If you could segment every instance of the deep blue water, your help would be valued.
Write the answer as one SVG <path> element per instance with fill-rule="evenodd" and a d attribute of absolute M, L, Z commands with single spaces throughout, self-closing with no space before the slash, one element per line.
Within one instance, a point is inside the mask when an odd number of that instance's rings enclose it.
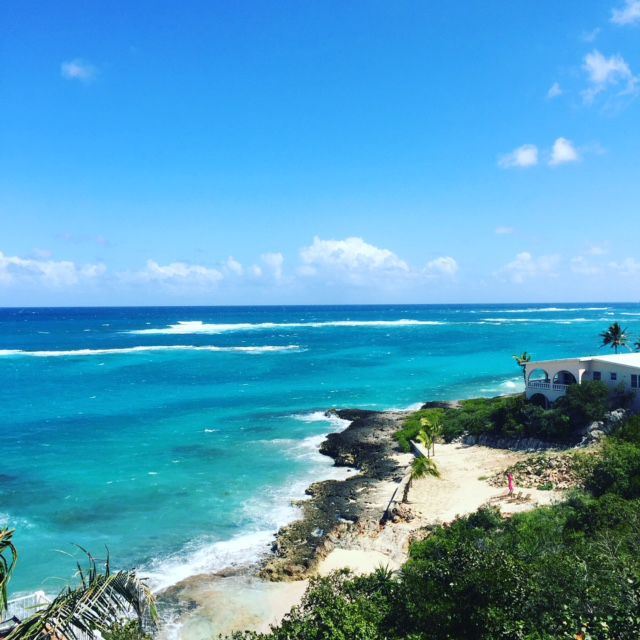
<path fill-rule="evenodd" d="M 53 592 L 73 572 L 73 562 L 55 549 L 72 552 L 74 542 L 103 557 L 106 545 L 116 567 L 139 566 L 158 586 L 264 552 L 276 529 L 296 515 L 288 501 L 302 497 L 305 487 L 316 479 L 344 473 L 316 452 L 324 434 L 342 425 L 324 420 L 321 413 L 330 407 L 402 408 L 428 400 L 497 395 L 522 389 L 521 373 L 511 355 L 526 350 L 539 359 L 600 353 L 598 334 L 614 321 L 621 321 L 634 336 L 640 332 L 640 305 L 601 303 L 543 305 L 391 305 L 385 306 L 0 309 L 0 524 L 15 527 L 20 558 L 12 584 L 13 592 L 42 588 Z"/>

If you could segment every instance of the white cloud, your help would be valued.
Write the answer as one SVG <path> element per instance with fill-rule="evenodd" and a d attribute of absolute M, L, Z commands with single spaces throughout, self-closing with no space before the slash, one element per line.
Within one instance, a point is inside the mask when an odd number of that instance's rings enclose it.
<path fill-rule="evenodd" d="M 237 262 L 231 255 L 225 263 L 224 262 L 223 268 L 227 271 L 232 273 L 238 276 L 243 276 L 243 268 L 240 262 Z"/>
<path fill-rule="evenodd" d="M 536 259 L 528 252 L 523 252 L 516 255 L 516 259 L 506 265 L 495 274 L 499 276 L 505 277 L 512 282 L 518 284 L 523 284 L 525 280 L 541 276 L 553 276 L 557 275 L 555 271 L 561 256 L 553 255 L 541 256 Z"/>
<path fill-rule="evenodd" d="M 444 256 L 435 259 L 429 262 L 426 267 L 428 271 L 437 272 L 446 275 L 453 276 L 458 272 L 459 267 L 455 259 L 449 256 Z"/>
<path fill-rule="evenodd" d="M 41 284 L 54 287 L 73 286 L 84 282 L 91 281 L 103 274 L 106 270 L 105 266 L 101 264 L 87 264 L 79 266 L 70 261 L 61 261 L 24 259 L 14 256 L 7 256 L 0 252 L 0 284 L 10 285 L 24 283 Z"/>
<path fill-rule="evenodd" d="M 513 227 L 500 226 L 495 229 L 494 233 L 497 235 L 510 235 L 515 233 L 516 229 Z"/>
<path fill-rule="evenodd" d="M 219 270 L 198 265 L 192 265 L 182 262 L 175 262 L 165 266 L 161 266 L 156 261 L 149 259 L 144 270 L 131 273 L 122 273 L 118 275 L 125 281 L 144 283 L 158 282 L 169 285 L 185 285 L 208 286 L 215 285 L 225 277 Z"/>
<path fill-rule="evenodd" d="M 609 253 L 609 250 L 603 247 L 593 245 L 589 247 L 588 252 L 592 255 L 598 256 L 605 255 Z"/>
<path fill-rule="evenodd" d="M 61 73 L 64 78 L 71 80 L 78 80 L 84 83 L 89 83 L 95 79 L 98 70 L 92 65 L 80 59 L 75 59 L 68 62 L 63 62 L 61 65 Z"/>
<path fill-rule="evenodd" d="M 281 280 L 282 276 L 282 267 L 284 260 L 284 256 L 280 253 L 268 253 L 261 256 L 261 261 L 272 270 L 273 275 L 276 280 Z M 262 270 L 259 271 L 262 273 Z"/>
<path fill-rule="evenodd" d="M 636 95 L 638 78 L 634 77 L 628 65 L 620 55 L 614 55 L 606 59 L 598 50 L 594 49 L 592 53 L 587 54 L 584 59 L 582 68 L 587 74 L 590 87 L 581 93 L 586 104 L 592 104 L 596 96 L 606 90 L 610 85 L 614 86 L 623 83 L 625 87 L 616 95 Z"/>
<path fill-rule="evenodd" d="M 601 268 L 594 266 L 587 262 L 583 256 L 579 256 L 571 259 L 571 270 L 575 273 L 585 275 L 593 275 L 601 272 Z"/>
<path fill-rule="evenodd" d="M 640 21 L 640 0 L 627 0 L 623 9 L 613 9 L 612 11 L 611 22 L 621 25 L 626 25 L 633 24 Z"/>
<path fill-rule="evenodd" d="M 632 257 L 628 257 L 621 263 L 617 263 L 613 262 L 609 263 L 609 267 L 618 271 L 623 275 L 632 276 L 640 274 L 640 263 L 636 259 Z"/>
<path fill-rule="evenodd" d="M 571 141 L 567 140 L 566 138 L 560 137 L 554 143 L 550 159 L 548 163 L 550 167 L 571 162 L 576 162 L 580 160 L 580 156 L 574 147 Z"/>
<path fill-rule="evenodd" d="M 548 91 L 546 98 L 551 99 L 560 95 L 564 93 L 564 92 L 560 87 L 558 82 L 555 82 Z"/>
<path fill-rule="evenodd" d="M 325 266 L 351 271 L 408 271 L 408 265 L 392 252 L 386 249 L 381 249 L 367 243 L 361 238 L 354 237 L 343 240 L 321 240 L 316 236 L 311 246 L 303 248 L 300 253 L 303 264 L 313 267 Z"/>
<path fill-rule="evenodd" d="M 500 156 L 498 162 L 498 166 L 502 168 L 514 168 L 512 167 L 524 168 L 534 166 L 538 164 L 538 149 L 536 145 L 530 144 L 525 144 L 511 152 Z"/>

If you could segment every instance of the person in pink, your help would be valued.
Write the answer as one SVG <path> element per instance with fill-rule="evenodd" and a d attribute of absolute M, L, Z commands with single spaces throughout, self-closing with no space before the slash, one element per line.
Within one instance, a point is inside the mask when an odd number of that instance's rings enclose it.
<path fill-rule="evenodd" d="M 513 479 L 512 474 L 508 474 L 508 486 L 509 494 L 512 495 L 513 493 Z"/>

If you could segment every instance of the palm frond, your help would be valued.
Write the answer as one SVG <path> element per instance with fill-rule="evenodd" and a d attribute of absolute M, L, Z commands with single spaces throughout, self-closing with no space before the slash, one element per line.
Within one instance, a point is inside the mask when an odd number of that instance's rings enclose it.
<path fill-rule="evenodd" d="M 10 529 L 7 527 L 0 528 L 0 615 L 7 609 L 7 585 L 10 579 L 17 560 L 17 551 L 11 539 L 15 529 Z"/>
<path fill-rule="evenodd" d="M 89 566 L 85 569 L 78 563 L 78 575 L 80 583 L 77 587 L 68 586 L 45 608 L 22 622 L 10 635 L 8 640 L 42 640 L 46 638 L 77 640 L 84 634 L 90 634 L 94 630 L 106 630 L 118 620 L 135 616 L 141 625 L 144 619 L 149 619 L 153 625 L 157 620 L 154 598 L 144 581 L 138 578 L 134 569 L 112 573 L 107 559 L 104 573 L 98 571 L 95 559 L 83 549 L 89 560 Z"/>

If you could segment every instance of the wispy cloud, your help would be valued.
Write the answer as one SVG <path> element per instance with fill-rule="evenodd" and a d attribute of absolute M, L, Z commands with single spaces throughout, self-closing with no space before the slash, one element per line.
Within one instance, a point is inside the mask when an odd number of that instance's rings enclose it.
<path fill-rule="evenodd" d="M 534 258 L 530 252 L 523 252 L 516 255 L 515 260 L 509 263 L 499 270 L 495 275 L 502 279 L 506 279 L 516 284 L 523 284 L 526 280 L 542 276 L 549 277 L 553 277 L 557 276 L 556 269 L 560 260 L 560 256 L 556 255 L 547 255 Z"/>
<path fill-rule="evenodd" d="M 530 144 L 526 144 L 519 147 L 510 153 L 502 154 L 498 160 L 498 166 L 502 168 L 525 168 L 534 166 L 538 164 L 538 149 L 536 145 Z"/>
<path fill-rule="evenodd" d="M 628 257 L 620 263 L 613 262 L 609 263 L 609 267 L 617 271 L 622 275 L 629 276 L 633 276 L 640 275 L 640 262 L 633 257 Z"/>
<path fill-rule="evenodd" d="M 610 87 L 622 85 L 622 89 L 616 94 L 617 96 L 636 95 L 638 91 L 638 79 L 632 73 L 630 68 L 621 55 L 613 55 L 607 58 L 595 49 L 584 57 L 582 67 L 586 74 L 590 86 L 582 92 L 583 99 L 586 104 L 592 104 L 597 96 Z"/>
<path fill-rule="evenodd" d="M 564 92 L 560 87 L 558 82 L 555 82 L 548 91 L 546 96 L 548 100 L 563 94 Z"/>
<path fill-rule="evenodd" d="M 93 81 L 97 74 L 97 69 L 89 63 L 78 58 L 71 61 L 63 62 L 61 65 L 61 74 L 65 79 L 72 80 L 77 80 L 87 84 Z"/>
<path fill-rule="evenodd" d="M 514 234 L 517 230 L 513 227 L 501 226 L 495 229 L 494 233 L 497 235 L 510 235 Z"/>
<path fill-rule="evenodd" d="M 572 162 L 578 162 L 581 158 L 570 140 L 560 137 L 555 142 L 552 149 L 551 156 L 548 162 L 549 166 L 555 166 Z"/>
<path fill-rule="evenodd" d="M 571 259 L 570 264 L 572 272 L 583 275 L 594 275 L 602 272 L 601 268 L 590 263 L 582 256 L 578 256 Z"/>
<path fill-rule="evenodd" d="M 601 28 L 598 27 L 590 31 L 583 31 L 581 37 L 582 41 L 587 43 L 591 43 L 595 41 L 601 32 Z"/>
<path fill-rule="evenodd" d="M 612 11 L 611 22 L 621 25 L 628 25 L 640 22 L 640 0 L 627 0 L 623 9 L 613 9 Z"/>

